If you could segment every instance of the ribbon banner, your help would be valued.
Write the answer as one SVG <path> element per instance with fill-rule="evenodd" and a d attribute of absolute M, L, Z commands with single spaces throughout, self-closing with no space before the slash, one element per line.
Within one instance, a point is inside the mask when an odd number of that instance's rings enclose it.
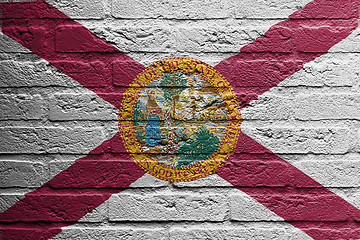
<path fill-rule="evenodd" d="M 222 61 L 214 67 L 193 58 L 169 58 L 158 61 L 146 68 L 57 9 L 44 1 L 1 3 L 2 15 L 2 32 L 8 36 L 115 107 L 119 110 L 119 130 L 116 134 L 34 191 L 26 194 L 24 198 L 0 214 L 2 239 L 49 239 L 60 233 L 63 227 L 72 225 L 106 201 L 113 194 L 122 192 L 146 173 L 170 182 L 192 181 L 212 174 L 216 174 L 266 207 L 288 222 L 314 239 L 360 239 L 360 210 L 349 203 L 241 131 L 242 120 L 241 113 L 251 102 L 301 69 L 307 63 L 328 52 L 330 48 L 349 36 L 358 27 L 359 15 L 359 0 L 341 0 L 337 1 L 315 0 L 289 16 L 288 20 L 275 24 L 262 36 L 241 48 L 239 53 Z M 255 175 L 247 173 L 246 169 L 257 170 L 260 165 L 267 168 Z M 83 69 L 80 63 L 91 66 Z"/>

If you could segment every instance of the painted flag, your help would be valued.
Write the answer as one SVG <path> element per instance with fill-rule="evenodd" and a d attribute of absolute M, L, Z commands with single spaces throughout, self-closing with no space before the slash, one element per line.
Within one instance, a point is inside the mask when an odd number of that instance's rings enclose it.
<path fill-rule="evenodd" d="M 38 2 L 2 4 L 2 58 L 1 96 L 4 108 L 1 151 L 2 155 L 1 234 L 4 239 L 78 239 L 142 239 L 220 239 L 225 238 L 360 239 L 358 189 L 358 157 L 359 147 L 358 114 L 359 80 L 358 1 L 319 1 L 269 4 L 218 1 L 205 6 L 199 1 L 193 1 L 187 5 L 171 2 L 165 4 L 121 1 L 114 1 L 110 4 L 101 2 Z M 170 119 L 186 119 L 194 123 L 203 118 L 231 119 L 242 125 L 226 125 L 224 132 L 205 127 L 190 131 L 186 143 L 178 144 L 171 134 L 187 137 L 187 130 L 179 133 L 167 130 L 179 123 Z M 169 163 L 172 150 L 187 154 L 194 147 L 201 149 L 206 145 L 209 149 L 215 146 L 215 153 L 205 160 L 192 158 L 200 164 L 181 160 Z M 153 166 L 150 158 L 137 158 L 136 153 L 152 150 L 170 153 L 155 161 L 165 161 L 174 171 L 166 172 L 170 167 Z M 203 110 L 199 96 L 204 96 L 215 108 Z M 135 126 L 132 120 L 137 110 L 140 122 L 145 112 L 146 124 Z M 170 86 L 181 83 L 180 90 L 171 92 Z M 207 140 L 220 138 L 221 142 L 200 140 L 205 135 Z M 163 149 L 158 149 L 161 139 L 166 139 Z M 211 87 L 217 89 L 218 95 L 211 95 Z M 224 116 L 222 106 L 228 106 Z M 232 154 L 227 156 L 229 146 Z"/>

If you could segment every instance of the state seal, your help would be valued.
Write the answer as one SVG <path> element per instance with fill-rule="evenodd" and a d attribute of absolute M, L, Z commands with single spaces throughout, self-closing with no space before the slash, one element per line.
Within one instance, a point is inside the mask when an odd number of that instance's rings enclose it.
<path fill-rule="evenodd" d="M 119 128 L 125 147 L 137 164 L 148 173 L 160 179 L 172 182 L 191 181 L 212 174 L 234 151 L 240 131 L 240 125 L 242 121 L 239 104 L 236 95 L 227 80 L 211 66 L 195 59 L 189 58 L 167 58 L 154 63 L 137 76 L 124 94 L 119 114 Z"/>

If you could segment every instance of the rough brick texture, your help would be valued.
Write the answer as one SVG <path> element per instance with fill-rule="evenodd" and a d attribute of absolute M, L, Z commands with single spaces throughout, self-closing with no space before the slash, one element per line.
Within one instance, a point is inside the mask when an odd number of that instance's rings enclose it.
<path fill-rule="evenodd" d="M 40 5 L 25 5 L 29 1 L 0 1 L 2 12 L 0 41 L 0 211 L 0 239 L 118 239 L 191 240 L 252 239 L 290 240 L 360 239 L 360 55 L 359 0 L 204 0 L 55 0 L 39 1 Z M 156 61 L 171 57 L 192 57 L 209 64 L 226 77 L 233 90 L 232 98 L 238 100 L 242 118 L 241 136 L 229 159 L 215 174 L 190 182 L 168 182 L 146 173 L 134 163 L 129 153 L 140 154 L 137 148 L 126 149 L 118 129 L 119 109 L 126 110 L 127 105 L 121 105 L 125 91 L 139 87 L 129 85 L 142 70 Z M 23 2 L 15 8 L 3 8 L 6 2 Z M 211 131 L 221 131 L 225 127 L 220 124 Z"/>

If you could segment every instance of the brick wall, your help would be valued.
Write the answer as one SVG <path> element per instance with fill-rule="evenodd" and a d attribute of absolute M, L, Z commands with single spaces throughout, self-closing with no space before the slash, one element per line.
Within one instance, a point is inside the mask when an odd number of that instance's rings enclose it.
<path fill-rule="evenodd" d="M 73 164 L 75 160 L 82 157 L 118 132 L 118 109 L 75 81 L 3 33 L 0 37 L 0 210 L 4 211 L 23 198 L 25 193 L 33 191 Z M 303 68 L 260 96 L 241 111 L 244 121 L 241 126 L 243 132 L 293 165 L 318 182 L 356 207 L 360 208 L 360 33 L 358 28 L 348 37 L 330 49 L 328 53 L 306 64 Z M 307 4 L 309 0 L 244 1 L 228 0 L 170 0 L 166 1 L 122 0 L 50 0 L 46 1 L 83 25 L 103 39 L 145 66 L 167 57 L 193 57 L 214 66 L 223 60 L 238 53 L 241 47 L 254 41 L 271 27 Z M 101 205 L 72 225 L 64 228 L 54 239 L 308 239 L 312 238 L 218 176 L 212 175 L 192 182 L 182 183 L 170 183 L 145 174 L 127 189 L 112 196 Z M 54 29 L 56 52 L 73 52 L 56 40 L 57 34 L 63 34 L 64 28 Z M 74 46 L 76 51 L 91 52 L 91 46 Z M 80 63 L 78 67 L 88 71 L 96 65 Z M 324 200 L 304 195 L 305 202 Z M 344 20 L 348 18 L 348 8 L 339 18 Z M 340 216 L 334 222 L 344 222 L 348 221 Z M 121 87 L 121 83 L 113 82 L 114 86 Z M 318 231 L 330 231 L 320 227 Z M 290 196 L 286 201 L 293 201 Z"/>

